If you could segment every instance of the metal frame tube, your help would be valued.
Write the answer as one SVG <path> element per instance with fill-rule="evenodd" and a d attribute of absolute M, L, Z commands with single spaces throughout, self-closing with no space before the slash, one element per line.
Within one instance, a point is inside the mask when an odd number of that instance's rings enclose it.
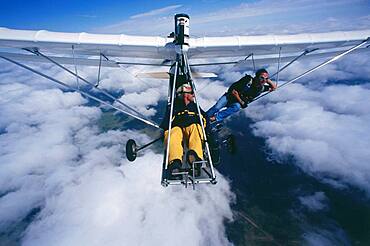
<path fill-rule="evenodd" d="M 97 87 L 92 83 L 67 68 L 55 61 L 51 58 L 45 55 L 39 51 L 38 50 L 34 50 L 24 49 L 36 55 L 38 55 L 42 57 L 59 67 L 77 78 L 77 82 L 79 78 L 80 79 L 84 82 L 89 85 L 94 89 L 95 89 L 104 94 L 104 95 L 118 103 L 127 108 L 142 118 L 145 118 L 145 116 L 128 105 L 124 103 L 120 100 L 115 97 L 105 90 Z M 151 123 L 159 126 L 153 122 Z M 78 85 L 78 89 L 80 89 L 79 87 L 79 83 Z"/>
<path fill-rule="evenodd" d="M 72 45 L 72 52 L 74 65 L 75 71 L 76 77 L 75 75 L 76 79 L 76 84 L 78 89 L 80 89 L 79 80 L 78 72 L 77 67 L 75 56 L 74 47 L 74 45 Z"/>
<path fill-rule="evenodd" d="M 171 135 L 172 121 L 174 105 L 174 99 L 175 95 L 177 74 L 178 70 L 178 61 L 176 61 L 175 66 L 175 73 L 172 87 L 171 98 L 170 116 L 169 118 L 168 131 L 167 144 L 166 151 L 165 168 L 167 171 L 168 165 L 169 154 L 170 142 Z"/>
<path fill-rule="evenodd" d="M 144 145 L 139 147 L 138 149 L 137 147 L 137 151 L 139 151 L 146 148 L 147 147 L 153 144 L 163 138 L 161 137 L 163 136 L 159 137 Z"/>
<path fill-rule="evenodd" d="M 213 178 L 217 177 L 215 175 L 213 164 L 213 163 L 210 151 L 206 134 L 204 125 L 202 120 L 202 116 L 197 98 L 197 96 L 196 87 L 192 78 L 191 70 L 188 63 L 187 55 L 184 51 L 184 61 L 189 73 L 190 78 L 190 82 L 191 81 L 195 99 L 196 101 L 197 109 L 201 126 L 202 128 L 202 132 L 203 134 L 207 152 L 210 164 L 212 175 Z"/>
<path fill-rule="evenodd" d="M 240 62 L 238 61 L 232 61 L 230 62 L 222 62 L 206 63 L 197 63 L 188 65 L 191 67 L 202 66 L 218 65 L 225 65 L 236 64 Z"/>
<path fill-rule="evenodd" d="M 276 86 L 278 85 L 279 79 L 280 66 L 281 58 L 281 52 L 282 48 L 280 45 L 279 52 L 278 65 L 276 75 Z"/>
<path fill-rule="evenodd" d="M 102 59 L 102 55 L 100 52 L 99 59 L 99 66 L 98 73 L 97 84 L 96 82 L 95 87 L 98 87 L 100 82 L 100 78 L 101 68 Z"/>
<path fill-rule="evenodd" d="M 284 70 L 293 63 L 302 57 L 314 51 L 318 50 L 318 48 L 310 50 L 306 50 L 301 54 L 296 57 L 291 61 L 283 67 L 280 69 L 275 73 L 270 77 L 273 77 L 278 74 L 282 71 Z"/>
<path fill-rule="evenodd" d="M 0 56 L 0 58 L 2 58 L 12 63 L 28 70 L 43 77 L 52 81 L 69 89 L 73 91 L 79 92 L 81 94 L 89 98 L 107 106 L 108 106 L 134 118 L 154 127 L 159 129 L 160 128 L 157 124 L 153 123 L 150 121 L 132 114 L 117 107 L 98 98 L 80 90 L 81 89 L 76 89 L 58 80 L 38 71 L 32 68 L 18 62 L 6 57 L 2 56 Z"/>

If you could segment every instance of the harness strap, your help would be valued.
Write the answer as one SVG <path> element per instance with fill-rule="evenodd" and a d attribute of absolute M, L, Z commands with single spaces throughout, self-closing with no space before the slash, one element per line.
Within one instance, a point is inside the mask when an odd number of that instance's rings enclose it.
<path fill-rule="evenodd" d="M 198 114 L 194 112 L 188 110 L 184 110 L 184 111 L 179 112 L 175 115 L 172 117 L 172 121 L 177 117 L 175 116 L 179 116 L 187 114 L 188 115 L 197 116 Z M 201 118 L 203 122 L 204 125 L 206 122 L 205 117 L 201 116 Z"/>

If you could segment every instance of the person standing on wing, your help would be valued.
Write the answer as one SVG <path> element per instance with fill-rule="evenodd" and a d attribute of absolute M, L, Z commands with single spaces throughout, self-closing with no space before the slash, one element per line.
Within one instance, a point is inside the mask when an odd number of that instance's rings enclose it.
<path fill-rule="evenodd" d="M 207 112 L 207 117 L 209 117 L 210 122 L 219 122 L 231 115 L 237 112 L 242 108 L 247 107 L 248 103 L 263 92 L 268 91 L 272 91 L 277 88 L 276 84 L 269 79 L 269 75 L 266 69 L 259 69 L 256 73 L 254 78 L 249 75 L 246 75 L 238 81 L 232 84 L 229 88 L 227 92 L 217 101 L 215 105 L 210 108 Z"/>

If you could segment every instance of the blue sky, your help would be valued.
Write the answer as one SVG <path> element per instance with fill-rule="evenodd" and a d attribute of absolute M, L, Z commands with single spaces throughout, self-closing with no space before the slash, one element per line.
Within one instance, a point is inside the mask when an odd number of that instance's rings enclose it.
<path fill-rule="evenodd" d="M 31 1 L 13 0 L 15 1 L 2 1 L 0 12 L 0 26 L 19 29 L 45 29 L 55 31 L 80 32 L 84 31 L 93 32 L 105 32 L 133 34 L 150 31 L 154 32 L 149 34 L 165 35 L 172 27 L 172 17 L 174 13 L 184 12 L 191 16 L 191 21 L 202 29 L 196 30 L 198 35 L 211 33 L 208 29 L 218 29 L 220 25 L 232 32 L 239 32 L 240 30 L 274 26 L 271 30 L 282 29 L 297 24 L 309 26 L 312 22 L 319 30 L 325 27 L 335 29 L 362 29 L 370 23 L 370 2 L 366 0 L 347 0 L 327 1 L 307 0 L 291 1 L 287 0 L 281 1 L 264 0 L 260 1 L 222 1 L 218 0 L 186 1 L 121 1 L 109 0 L 104 2 L 95 0 L 87 1 L 80 0 L 72 1 L 50 1 L 45 0 Z M 162 28 L 157 27 L 166 21 L 166 26 Z M 154 29 L 150 30 L 150 25 L 156 25 Z"/>
<path fill-rule="evenodd" d="M 131 16 L 148 12 L 154 9 L 159 9 L 171 6 L 176 6 L 180 9 L 188 10 L 194 13 L 201 13 L 205 9 L 214 10 L 238 4 L 240 1 L 233 0 L 229 1 L 210 0 L 196 1 L 152 1 L 148 0 L 142 1 L 125 1 L 109 0 L 105 1 L 93 0 L 88 1 L 82 0 L 70 1 L 72 0 L 61 1 L 41 0 L 33 1 L 15 0 L 13 1 L 2 1 L 0 12 L 0 25 L 11 28 L 30 29 L 42 29 L 68 31 L 79 31 L 92 28 L 98 26 L 109 25 L 127 19 Z"/>

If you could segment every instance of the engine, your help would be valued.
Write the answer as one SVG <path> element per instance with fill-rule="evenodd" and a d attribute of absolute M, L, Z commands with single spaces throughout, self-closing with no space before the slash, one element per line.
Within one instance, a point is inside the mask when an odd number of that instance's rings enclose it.
<path fill-rule="evenodd" d="M 189 16 L 185 14 L 176 14 L 174 18 L 175 18 L 175 43 L 178 45 L 189 45 Z"/>

